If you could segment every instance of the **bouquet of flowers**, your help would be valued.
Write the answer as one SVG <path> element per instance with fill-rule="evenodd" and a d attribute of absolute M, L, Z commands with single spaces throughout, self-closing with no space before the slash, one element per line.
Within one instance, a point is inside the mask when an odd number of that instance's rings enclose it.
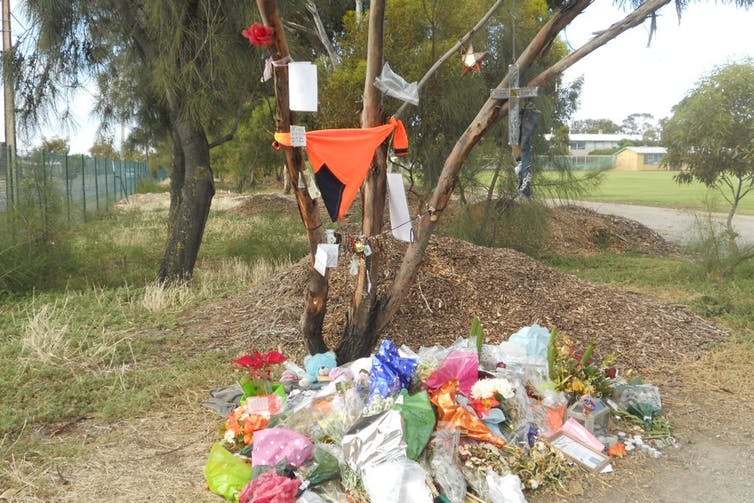
<path fill-rule="evenodd" d="M 247 354 L 232 361 L 239 366 L 239 383 L 244 391 L 242 402 L 249 396 L 259 396 L 274 393 L 285 395 L 282 385 L 276 381 L 279 377 L 276 366 L 282 364 L 287 360 L 286 356 L 276 351 L 269 351 L 265 353 L 255 351 L 251 354 Z"/>
<path fill-rule="evenodd" d="M 480 379 L 471 387 L 471 398 L 469 404 L 477 414 L 482 419 L 489 415 L 491 408 L 501 406 L 501 400 L 513 398 L 514 392 L 512 385 L 506 378 L 491 378 L 489 379 Z"/>
<path fill-rule="evenodd" d="M 231 413 L 226 421 L 224 440 L 228 447 L 247 446 L 252 443 L 256 431 L 266 428 L 270 421 L 271 417 L 282 412 L 285 393 L 283 386 L 275 381 L 279 377 L 276 367 L 286 361 L 286 356 L 276 351 L 271 351 L 264 353 L 255 351 L 251 354 L 247 354 L 233 361 L 237 365 L 238 381 L 244 392 L 238 407 Z"/>
<path fill-rule="evenodd" d="M 555 384 L 556 389 L 577 396 L 587 395 L 596 396 L 612 396 L 613 389 L 610 379 L 615 376 L 615 370 L 612 366 L 616 358 L 611 354 L 598 363 L 593 358 L 595 343 L 590 343 L 584 352 L 580 351 L 572 339 L 566 336 L 558 337 L 557 330 L 553 329 L 548 350 L 548 361 L 550 378 Z"/>

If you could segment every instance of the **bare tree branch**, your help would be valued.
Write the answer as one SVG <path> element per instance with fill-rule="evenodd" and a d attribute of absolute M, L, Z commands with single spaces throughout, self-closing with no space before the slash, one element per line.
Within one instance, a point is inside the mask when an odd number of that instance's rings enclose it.
<path fill-rule="evenodd" d="M 306 0 L 306 8 L 312 16 L 318 37 L 328 53 L 330 59 L 332 63 L 333 67 L 337 67 L 341 62 L 340 58 L 334 49 L 330 40 L 327 34 L 323 23 L 313 0 Z"/>
<path fill-rule="evenodd" d="M 421 89 L 424 84 L 429 80 L 446 61 L 458 52 L 458 50 L 476 34 L 489 20 L 494 13 L 504 2 L 504 0 L 498 0 L 469 32 L 466 33 L 463 37 L 432 65 L 417 84 L 417 89 Z M 393 115 L 399 119 L 409 103 L 404 102 Z"/>

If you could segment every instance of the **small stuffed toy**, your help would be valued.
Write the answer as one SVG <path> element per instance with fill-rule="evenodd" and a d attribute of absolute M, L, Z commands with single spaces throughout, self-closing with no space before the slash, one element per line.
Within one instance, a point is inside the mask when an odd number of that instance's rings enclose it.
<path fill-rule="evenodd" d="M 304 359 L 304 365 L 308 375 L 298 383 L 303 387 L 308 387 L 318 385 L 330 381 L 330 370 L 337 367 L 336 355 L 332 350 L 325 353 L 320 353 L 313 355 L 307 355 Z"/>

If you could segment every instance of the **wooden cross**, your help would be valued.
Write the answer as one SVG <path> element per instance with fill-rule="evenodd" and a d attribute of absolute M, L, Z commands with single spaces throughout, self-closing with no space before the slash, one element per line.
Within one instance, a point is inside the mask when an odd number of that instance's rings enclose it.
<path fill-rule="evenodd" d="M 519 70 L 516 63 L 509 65 L 509 88 L 505 89 L 496 88 L 491 90 L 491 99 L 509 99 L 509 109 L 508 113 L 509 121 L 509 145 L 516 147 L 520 144 L 520 107 L 519 98 L 528 98 L 537 97 L 538 87 L 519 87 Z"/>

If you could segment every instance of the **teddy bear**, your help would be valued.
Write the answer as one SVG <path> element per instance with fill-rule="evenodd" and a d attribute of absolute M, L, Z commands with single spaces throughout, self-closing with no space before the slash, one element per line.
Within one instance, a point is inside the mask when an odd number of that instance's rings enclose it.
<path fill-rule="evenodd" d="M 337 367 L 337 363 L 336 356 L 334 351 L 330 351 L 311 355 L 307 355 L 304 359 L 304 364 L 307 375 L 298 382 L 304 388 L 321 386 L 325 382 L 330 382 L 330 371 Z"/>

